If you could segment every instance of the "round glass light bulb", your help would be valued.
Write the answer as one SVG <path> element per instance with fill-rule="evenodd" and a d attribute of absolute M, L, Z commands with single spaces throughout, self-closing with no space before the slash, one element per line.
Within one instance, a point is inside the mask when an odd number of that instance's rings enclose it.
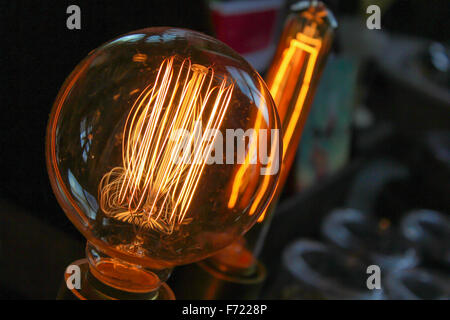
<path fill-rule="evenodd" d="M 123 35 L 93 50 L 73 71 L 62 86 L 52 109 L 47 131 L 46 153 L 49 176 L 58 201 L 69 218 L 88 240 L 88 253 L 95 268 L 105 260 L 159 270 L 200 260 L 227 246 L 251 227 L 270 201 L 277 181 L 282 148 L 279 130 L 279 121 L 271 95 L 261 77 L 242 57 L 218 40 L 194 31 L 170 28 L 149 28 Z M 97 272 L 114 272 L 125 281 L 124 287 L 138 286 L 145 281 L 136 275 L 136 283 L 128 284 L 123 268 L 109 265 Z"/>

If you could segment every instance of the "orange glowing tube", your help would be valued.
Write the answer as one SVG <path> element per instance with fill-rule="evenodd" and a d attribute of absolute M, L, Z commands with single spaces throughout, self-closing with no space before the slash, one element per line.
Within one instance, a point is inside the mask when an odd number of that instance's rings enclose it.
<path fill-rule="evenodd" d="M 302 1 L 291 6 L 292 13 L 288 17 L 273 60 L 266 77 L 266 83 L 275 102 L 281 123 L 283 147 L 280 177 L 271 203 L 259 218 L 257 222 L 263 222 L 256 225 L 247 233 L 246 237 L 223 250 L 209 260 L 221 269 L 225 269 L 236 264 L 241 257 L 251 255 L 256 258 L 263 245 L 266 232 L 270 223 L 270 218 L 266 218 L 272 211 L 282 190 L 295 156 L 304 126 L 310 110 L 316 88 L 330 50 L 334 34 L 334 29 L 337 24 L 332 14 L 323 3 L 316 1 Z M 238 171 L 234 179 L 232 193 L 228 203 L 229 208 L 234 207 L 238 201 L 238 196 L 247 186 L 249 182 L 242 178 Z M 258 194 L 263 194 L 265 188 L 265 183 L 263 179 L 259 192 L 255 195 L 253 204 L 257 205 L 259 201 Z M 246 164 L 253 153 L 250 148 Z M 244 171 L 248 165 L 243 164 L 240 169 Z M 258 119 L 255 126 L 258 127 Z"/>
<path fill-rule="evenodd" d="M 266 82 L 273 97 L 277 107 L 282 127 L 283 137 L 283 157 L 279 181 L 274 198 L 275 200 L 281 192 L 295 156 L 304 126 L 310 110 L 317 85 L 331 47 L 336 21 L 325 5 L 317 1 L 302 1 L 292 6 L 293 13 L 288 17 L 274 59 L 268 72 Z M 265 213 L 258 219 L 259 223 L 264 219 Z"/>

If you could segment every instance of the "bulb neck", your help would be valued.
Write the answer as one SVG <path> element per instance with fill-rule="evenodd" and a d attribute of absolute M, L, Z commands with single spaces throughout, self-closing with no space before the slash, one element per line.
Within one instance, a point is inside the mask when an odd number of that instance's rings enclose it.
<path fill-rule="evenodd" d="M 254 274 L 257 265 L 257 261 L 250 250 L 246 247 L 244 241 L 236 241 L 220 251 L 214 255 L 205 260 L 205 262 L 222 273 L 223 273 L 235 276 L 246 276 Z"/>
<path fill-rule="evenodd" d="M 132 299 L 160 299 L 161 287 L 171 274 L 171 269 L 157 270 L 152 270 L 108 255 L 88 241 L 86 247 L 86 253 L 88 264 L 88 272 L 86 276 L 86 280 L 90 286 L 103 293 L 114 298 L 125 299 L 128 297 Z M 164 295 L 167 296 L 167 286 L 164 286 Z"/>

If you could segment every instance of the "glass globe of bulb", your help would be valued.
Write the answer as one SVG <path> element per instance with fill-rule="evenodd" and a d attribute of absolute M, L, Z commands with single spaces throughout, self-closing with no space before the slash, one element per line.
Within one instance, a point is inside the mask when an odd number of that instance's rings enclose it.
<path fill-rule="evenodd" d="M 155 284 L 138 272 L 145 270 L 162 270 L 202 259 L 229 245 L 253 225 L 270 201 L 277 181 L 281 152 L 278 115 L 266 85 L 254 69 L 239 55 L 220 41 L 194 31 L 170 28 L 148 28 L 121 36 L 92 51 L 73 71 L 62 86 L 54 104 L 48 125 L 46 146 L 47 164 L 52 187 L 60 204 L 69 218 L 88 240 L 87 253 L 92 273 L 102 281 L 124 290 L 145 291 Z"/>

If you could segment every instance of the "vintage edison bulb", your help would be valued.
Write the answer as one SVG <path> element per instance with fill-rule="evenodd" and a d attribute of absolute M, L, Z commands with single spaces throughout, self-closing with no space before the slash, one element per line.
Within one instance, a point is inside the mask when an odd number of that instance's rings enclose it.
<path fill-rule="evenodd" d="M 331 11 L 320 1 L 301 1 L 291 6 L 291 13 L 287 19 L 272 63 L 267 73 L 266 82 L 276 104 L 283 132 L 283 156 L 281 175 L 276 194 L 281 192 L 294 159 L 309 112 L 311 108 L 315 92 L 330 51 L 337 23 Z"/>
<path fill-rule="evenodd" d="M 271 214 L 282 191 L 292 165 L 313 100 L 318 83 L 330 51 L 337 23 L 331 11 L 321 1 L 299 1 L 291 6 L 290 13 L 287 18 L 272 62 L 267 72 L 266 83 L 274 99 L 281 123 L 283 146 L 281 172 L 272 203 L 259 218 L 258 222 L 263 222 L 254 227 L 246 236 L 208 260 L 222 270 L 235 273 L 244 273 L 251 272 L 255 266 L 256 258 L 262 249 L 267 230 L 270 224 Z"/>
<path fill-rule="evenodd" d="M 53 107 L 48 125 L 46 150 L 48 170 L 53 189 L 60 204 L 71 221 L 88 240 L 87 252 L 91 273 L 101 281 L 119 289 L 138 292 L 157 288 L 164 273 L 159 271 L 202 259 L 229 245 L 253 225 L 270 201 L 277 181 L 282 145 L 278 132 L 279 120 L 271 95 L 257 72 L 238 54 L 221 42 L 203 34 L 188 30 L 169 28 L 149 28 L 123 35 L 93 50 L 73 71 L 62 86 Z"/>

